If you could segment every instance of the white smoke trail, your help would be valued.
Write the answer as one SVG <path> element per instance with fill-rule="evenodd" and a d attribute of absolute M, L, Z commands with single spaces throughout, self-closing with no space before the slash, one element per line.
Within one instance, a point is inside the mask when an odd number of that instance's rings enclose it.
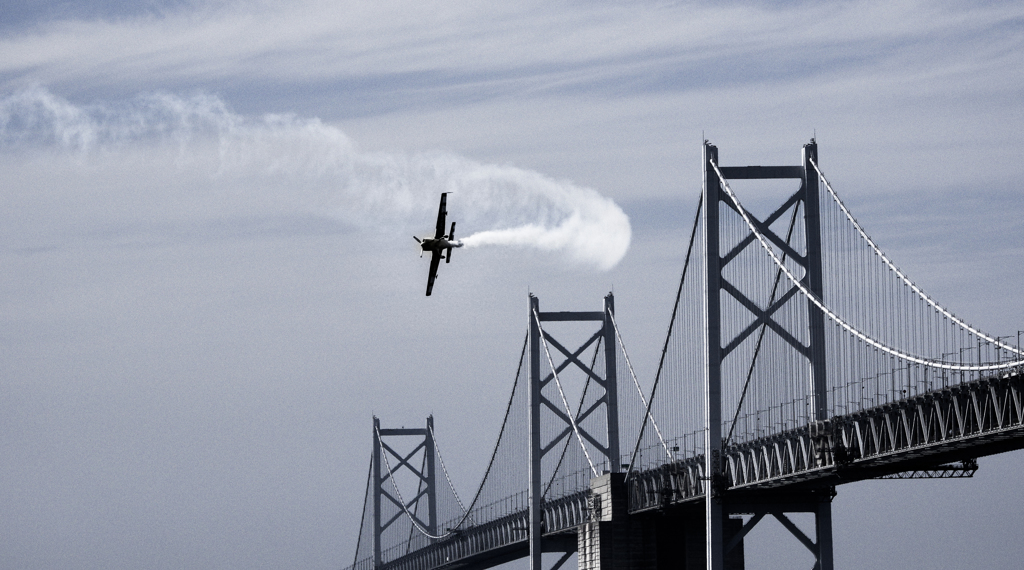
<path fill-rule="evenodd" d="M 426 153 L 412 155 L 362 152 L 341 130 L 317 120 L 285 115 L 249 117 L 231 112 L 220 98 L 204 94 L 188 97 L 152 93 L 121 104 L 75 105 L 38 86 L 0 98 L 0 156 L 37 151 L 77 161 L 84 169 L 90 162 L 130 163 L 145 152 L 171 162 L 193 185 L 200 184 L 209 193 L 233 193 L 236 199 L 276 211 L 296 210 L 336 217 L 356 226 L 425 230 L 433 225 L 439 192 L 453 192 L 448 207 L 461 232 L 473 233 L 464 239 L 467 246 L 516 246 L 560 253 L 572 261 L 606 270 L 616 265 L 628 249 L 632 231 L 626 214 L 611 200 L 591 190 L 515 167 L 482 164 L 450 154 Z"/>
<path fill-rule="evenodd" d="M 463 240 L 467 247 L 494 245 L 533 247 L 544 250 L 572 252 L 577 260 L 593 264 L 603 271 L 612 268 L 625 254 L 630 241 L 631 230 L 628 218 L 622 210 L 609 199 L 601 196 L 591 189 L 557 186 L 548 196 L 556 194 L 565 201 L 565 209 L 572 212 L 552 227 L 531 223 L 503 229 L 485 230 L 473 234 Z"/>

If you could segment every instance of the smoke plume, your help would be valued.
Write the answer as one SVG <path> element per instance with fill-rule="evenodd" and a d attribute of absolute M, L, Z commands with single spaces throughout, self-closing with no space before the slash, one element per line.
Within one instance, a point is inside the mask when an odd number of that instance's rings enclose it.
<path fill-rule="evenodd" d="M 141 163 L 164 165 L 164 170 L 149 165 L 161 180 L 138 181 L 138 192 L 164 193 L 156 202 L 197 209 L 230 201 L 235 211 L 302 212 L 337 218 L 358 227 L 426 233 L 431 228 L 440 192 L 449 192 L 449 210 L 467 247 L 500 246 L 531 248 L 561 254 L 570 260 L 606 271 L 617 264 L 627 251 L 632 233 L 627 215 L 613 202 L 595 191 L 516 167 L 484 164 L 447 153 L 400 154 L 361 151 L 341 130 L 322 121 L 288 115 L 245 116 L 232 112 L 219 97 L 208 95 L 181 96 L 161 93 L 143 95 L 127 102 L 75 105 L 38 86 L 0 98 L 0 157 L 24 154 L 45 157 L 85 172 L 98 163 L 125 169 Z"/>

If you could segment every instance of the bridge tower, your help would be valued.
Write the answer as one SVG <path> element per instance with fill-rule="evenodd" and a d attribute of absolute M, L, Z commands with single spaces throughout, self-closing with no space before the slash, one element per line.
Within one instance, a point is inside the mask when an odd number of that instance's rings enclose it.
<path fill-rule="evenodd" d="M 373 488 L 373 568 L 379 568 L 383 565 L 382 550 L 382 537 L 384 532 L 408 513 L 415 523 L 431 535 L 437 535 L 437 504 L 435 466 L 435 450 L 433 434 L 433 416 L 428 416 L 425 428 L 381 428 L 379 418 L 373 416 L 372 484 Z M 398 482 L 394 480 L 396 474 L 409 472 L 418 481 L 416 494 L 410 498 L 403 498 L 398 490 Z M 410 452 L 398 451 L 408 445 L 396 447 L 388 443 L 398 438 L 415 438 L 416 443 Z M 398 507 L 398 512 L 387 520 L 383 520 L 382 507 L 383 499 Z M 420 460 L 418 467 L 413 463 L 418 456 Z M 425 514 L 421 512 L 422 505 L 427 509 Z"/>
<path fill-rule="evenodd" d="M 614 297 L 610 292 L 604 299 L 603 310 L 590 312 L 541 312 L 538 297 L 529 295 L 529 439 L 529 548 L 530 570 L 541 570 L 543 510 L 542 460 L 546 455 L 559 450 L 559 443 L 566 438 L 574 438 L 595 452 L 588 460 L 598 476 L 603 471 L 614 473 L 619 472 L 620 464 L 616 379 L 616 352 L 617 346 L 613 321 Z M 548 394 L 556 391 L 550 385 L 559 383 L 558 375 L 571 365 L 583 372 L 595 386 L 604 391 L 589 408 L 576 415 L 567 410 L 564 397 L 552 399 Z M 576 350 L 568 349 L 545 329 L 543 323 L 554 323 L 593 322 L 599 325 L 598 330 Z M 603 343 L 604 373 L 603 377 L 580 359 L 580 355 L 596 343 Z M 605 433 L 590 433 L 580 422 L 603 408 L 606 419 Z M 550 441 L 543 441 L 541 417 L 545 410 L 549 411 L 545 415 L 562 429 Z M 556 565 L 556 569 L 566 560 L 573 550 L 569 549 Z M 542 376 L 542 360 L 552 371 Z M 564 359 L 559 365 L 552 359 L 557 357 Z M 558 384 L 557 394 L 563 391 Z"/>
<path fill-rule="evenodd" d="M 759 247 L 754 240 L 741 241 L 730 251 L 723 252 L 720 231 L 720 210 L 733 205 L 722 187 L 723 179 L 798 179 L 802 184 L 796 193 L 763 221 L 752 220 L 770 241 L 790 253 L 790 258 L 804 267 L 804 285 L 820 298 L 822 294 L 822 271 L 818 176 L 810 161 L 817 161 L 817 147 L 814 139 L 803 147 L 801 164 L 797 166 L 720 167 L 717 147 L 705 141 L 703 149 L 704 179 L 703 183 L 706 294 L 705 301 L 705 345 L 707 361 L 705 381 L 705 472 L 710 480 L 705 501 L 706 559 L 707 570 L 724 570 L 727 552 L 766 515 L 772 514 L 815 555 L 817 570 L 833 570 L 831 518 L 831 500 L 835 493 L 833 488 L 775 497 L 765 494 L 752 498 L 732 497 L 720 491 L 724 476 L 723 456 L 722 363 L 728 358 L 737 356 L 730 351 L 761 327 L 746 327 L 733 338 L 723 338 L 722 298 L 727 294 L 753 314 L 756 323 L 784 333 L 786 327 L 772 318 L 779 306 L 761 308 L 727 280 L 725 269 L 744 247 Z M 811 418 L 815 423 L 827 421 L 824 337 L 824 318 L 819 309 L 807 300 L 808 333 L 787 335 L 792 347 L 806 358 L 810 372 Z M 789 247 L 788 239 L 775 234 L 770 227 L 772 221 L 803 204 L 804 255 Z M 816 540 L 811 540 L 785 516 L 793 512 L 809 512 L 815 515 Z M 729 515 L 753 515 L 737 535 L 726 541 L 725 524 Z M 801 296 L 795 295 L 778 301 L 777 305 L 800 302 Z M 802 337 L 810 339 L 807 346 L 796 340 Z"/>

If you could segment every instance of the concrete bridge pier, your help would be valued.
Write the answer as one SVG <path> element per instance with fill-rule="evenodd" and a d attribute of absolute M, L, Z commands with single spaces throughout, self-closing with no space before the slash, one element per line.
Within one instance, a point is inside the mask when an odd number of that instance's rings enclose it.
<path fill-rule="evenodd" d="M 591 480 L 591 520 L 578 529 L 578 570 L 701 570 L 707 568 L 703 508 L 692 509 L 672 508 L 643 514 L 629 515 L 627 511 L 627 492 L 624 473 L 608 473 Z M 725 540 L 730 543 L 735 540 L 735 546 L 726 554 L 724 568 L 728 570 L 743 570 L 744 564 L 742 536 L 743 520 L 738 518 L 727 518 L 723 521 Z"/>

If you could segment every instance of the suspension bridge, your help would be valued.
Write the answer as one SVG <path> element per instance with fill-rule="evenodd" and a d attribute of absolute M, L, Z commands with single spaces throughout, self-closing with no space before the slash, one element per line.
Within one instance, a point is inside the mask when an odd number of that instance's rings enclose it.
<path fill-rule="evenodd" d="M 525 316 L 528 326 L 503 421 L 483 479 L 471 497 L 456 494 L 429 417 L 424 428 L 387 429 L 375 418 L 366 494 L 352 570 L 483 569 L 526 557 L 532 570 L 542 570 L 542 553 L 557 553 L 554 570 L 576 553 L 579 569 L 744 568 L 743 537 L 765 517 L 775 517 L 814 557 L 817 570 L 833 570 L 831 504 L 838 485 L 871 478 L 971 477 L 977 458 L 1024 447 L 1024 356 L 1020 335 L 1000 337 L 978 330 L 926 294 L 886 256 L 848 210 L 819 167 L 813 138 L 795 166 L 721 166 L 715 145 L 703 144 L 703 182 L 669 325 L 654 379 L 637 378 L 616 322 L 613 297 L 609 293 L 599 311 L 549 312 L 531 295 Z M 759 217 L 743 205 L 735 188 L 749 180 L 789 180 L 794 190 L 775 209 Z M 814 531 L 806 534 L 789 518 L 794 512 L 814 515 Z"/>

